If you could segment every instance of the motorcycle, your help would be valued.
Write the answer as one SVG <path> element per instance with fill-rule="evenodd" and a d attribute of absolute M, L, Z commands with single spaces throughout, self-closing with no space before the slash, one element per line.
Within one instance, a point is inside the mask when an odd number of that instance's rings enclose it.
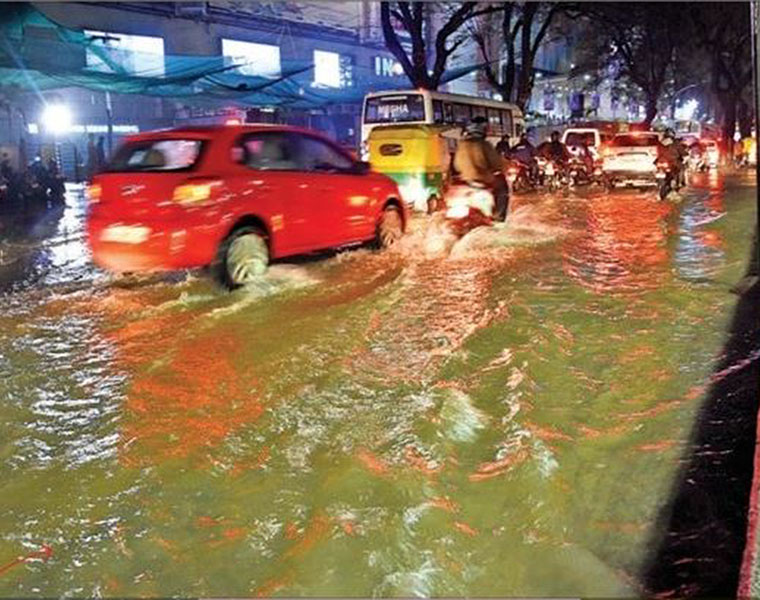
<path fill-rule="evenodd" d="M 517 193 L 526 192 L 534 188 L 535 184 L 532 179 L 529 166 L 518 160 L 512 159 L 509 160 L 506 172 L 506 178 L 512 190 Z"/>
<path fill-rule="evenodd" d="M 703 154 L 694 152 L 690 152 L 686 161 L 686 165 L 690 173 L 702 172 L 706 171 L 708 168 L 707 162 L 706 162 Z"/>
<path fill-rule="evenodd" d="M 660 200 L 665 200 L 671 191 L 678 191 L 680 187 L 676 171 L 670 162 L 660 160 L 656 162 L 656 171 L 655 175 L 658 185 L 659 196 Z"/>
<path fill-rule="evenodd" d="M 492 224 L 495 212 L 495 198 L 493 193 L 486 185 L 473 182 L 468 183 L 460 180 L 455 180 L 445 189 L 443 198 L 446 207 L 445 218 L 453 232 L 460 237 L 479 226 Z"/>
<path fill-rule="evenodd" d="M 569 161 L 568 168 L 568 177 L 572 185 L 582 185 L 591 183 L 593 174 L 589 169 L 588 164 L 581 158 L 574 157 Z"/>
<path fill-rule="evenodd" d="M 538 157 L 537 160 L 539 172 L 539 180 L 541 185 L 547 188 L 551 191 L 556 191 L 562 186 L 562 175 L 558 166 L 555 162 L 542 157 Z"/>

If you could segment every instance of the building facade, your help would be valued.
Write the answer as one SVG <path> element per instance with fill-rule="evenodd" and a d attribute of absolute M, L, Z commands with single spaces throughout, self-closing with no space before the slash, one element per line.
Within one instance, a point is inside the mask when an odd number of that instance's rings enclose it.
<path fill-rule="evenodd" d="M 362 0 L 344 2 L 289 2 L 83 3 L 38 3 L 33 5 L 47 17 L 65 27 L 81 30 L 109 47 L 127 50 L 132 63 L 125 67 L 135 73 L 162 73 L 163 63 L 170 57 L 228 56 L 246 62 L 241 74 L 276 76 L 281 65 L 296 62 L 312 64 L 313 85 L 330 88 L 347 88 L 368 73 L 379 86 L 397 87 L 407 80 L 392 55 L 385 49 L 377 2 Z M 22 105 L 10 110 L 8 127 L 2 128 L 0 145 L 15 145 L 21 135 L 27 135 L 28 154 L 33 155 L 47 139 L 40 117 L 51 98 L 71 108 L 72 122 L 68 135 L 58 139 L 64 169 L 72 176 L 76 161 L 85 162 L 89 137 L 107 136 L 106 145 L 110 151 L 122 135 L 135 131 L 189 124 L 202 124 L 227 120 L 276 121 L 317 128 L 347 146 L 356 145 L 362 104 L 357 101 L 336 104 L 313 110 L 290 110 L 261 105 L 243 107 L 188 96 L 180 99 L 115 93 L 68 87 L 25 96 Z M 105 68 L 90 51 L 82 47 L 80 55 L 66 58 L 74 64 L 96 69 Z"/>

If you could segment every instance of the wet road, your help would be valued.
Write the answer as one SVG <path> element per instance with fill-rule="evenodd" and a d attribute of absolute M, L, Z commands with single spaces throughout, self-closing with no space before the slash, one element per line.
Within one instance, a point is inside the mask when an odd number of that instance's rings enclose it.
<path fill-rule="evenodd" d="M 434 222 L 421 216 L 399 249 L 379 254 L 365 249 L 275 265 L 257 287 L 223 295 L 201 274 L 117 280 L 90 265 L 81 228 L 83 206 L 72 192 L 70 209 L 19 229 L 3 222 L 0 268 L 3 310 L 0 314 L 0 515 L 0 596 L 249 596 L 253 595 L 368 596 L 611 596 L 641 593 L 650 553 L 665 534 L 656 521 L 671 498 L 680 463 L 721 354 L 737 296 L 728 291 L 746 272 L 756 220 L 755 182 L 748 173 L 727 177 L 717 173 L 695 177 L 694 185 L 672 201 L 658 202 L 654 191 L 578 191 L 565 196 L 532 195 L 517 199 L 507 226 L 477 230 L 453 245 Z"/>

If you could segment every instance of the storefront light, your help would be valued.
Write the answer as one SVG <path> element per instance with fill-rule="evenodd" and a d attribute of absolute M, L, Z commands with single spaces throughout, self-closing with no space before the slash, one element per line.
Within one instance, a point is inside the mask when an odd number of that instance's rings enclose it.
<path fill-rule="evenodd" d="M 45 108 L 42 114 L 41 119 L 46 130 L 56 135 L 65 134 L 71 130 L 72 120 L 72 115 L 70 110 L 65 104 L 48 104 Z"/>

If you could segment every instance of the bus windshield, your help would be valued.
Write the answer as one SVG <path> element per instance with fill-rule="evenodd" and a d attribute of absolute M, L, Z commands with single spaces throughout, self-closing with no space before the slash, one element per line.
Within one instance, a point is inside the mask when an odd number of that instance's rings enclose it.
<path fill-rule="evenodd" d="M 398 95 L 370 98 L 366 102 L 364 123 L 392 123 L 425 121 L 424 100 L 422 94 L 402 94 Z"/>

